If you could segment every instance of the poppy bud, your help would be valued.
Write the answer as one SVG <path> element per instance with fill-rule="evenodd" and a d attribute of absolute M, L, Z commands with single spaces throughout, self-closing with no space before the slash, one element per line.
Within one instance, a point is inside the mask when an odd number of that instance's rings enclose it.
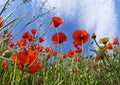
<path fill-rule="evenodd" d="M 93 39 L 97 38 L 96 37 L 95 33 L 93 33 L 92 36 Z"/>

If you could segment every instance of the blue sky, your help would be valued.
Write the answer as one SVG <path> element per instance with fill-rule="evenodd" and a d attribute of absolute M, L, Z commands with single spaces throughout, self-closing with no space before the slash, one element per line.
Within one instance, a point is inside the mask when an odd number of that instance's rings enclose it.
<path fill-rule="evenodd" d="M 36 27 L 37 28 L 40 23 L 43 22 L 46 24 L 42 27 L 43 30 L 48 27 L 50 20 L 52 16 L 58 16 L 62 17 L 64 23 L 60 26 L 58 30 L 64 32 L 65 32 L 68 37 L 67 41 L 66 42 L 62 44 L 63 50 L 64 51 L 66 52 L 69 49 L 74 49 L 74 47 L 72 45 L 72 32 L 77 29 L 83 29 L 87 30 L 90 34 L 91 35 L 94 31 L 98 37 L 98 39 L 102 37 L 109 36 L 112 38 L 116 36 L 116 35 L 119 36 L 120 30 L 119 31 L 120 27 L 120 0 L 81 0 L 59 0 L 48 0 L 48 1 L 45 6 L 44 9 L 45 10 L 51 9 L 53 7 L 57 8 L 54 10 L 49 14 L 39 19 L 34 23 L 26 28 L 25 30 L 30 31 L 30 28 Z M 32 0 L 32 2 L 25 5 L 20 8 L 22 9 L 18 9 L 11 17 L 11 19 L 18 15 L 19 14 L 23 14 L 27 12 L 28 11 L 30 11 L 31 14 L 21 21 L 21 23 L 17 25 L 17 26 L 13 31 L 13 33 L 16 33 L 16 29 L 18 31 L 28 20 L 31 17 L 39 13 L 39 10 L 41 5 L 41 1 L 46 1 L 44 0 Z M 54 28 L 51 27 L 48 29 L 47 36 L 43 38 L 45 38 L 45 43 L 43 43 L 43 45 L 48 46 L 48 45 L 53 47 L 56 45 L 52 45 L 51 40 L 51 36 L 56 32 Z M 16 0 L 14 4 L 9 7 L 9 10 L 2 15 L 4 18 L 10 11 L 10 10 L 14 9 L 16 5 L 20 4 L 20 0 Z M 87 53 L 91 45 L 90 44 L 91 39 L 89 39 L 89 40 L 85 45 L 85 53 Z M 7 0 L 0 0 L 0 5 L 6 1 Z M 21 36 L 17 36 L 16 39 L 20 37 Z M 21 35 L 20 33 L 19 35 Z"/>

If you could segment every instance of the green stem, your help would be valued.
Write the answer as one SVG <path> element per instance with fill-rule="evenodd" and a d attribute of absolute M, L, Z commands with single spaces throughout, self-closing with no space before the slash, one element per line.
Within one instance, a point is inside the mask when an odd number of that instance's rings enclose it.
<path fill-rule="evenodd" d="M 83 39 L 82 42 L 82 57 L 84 57 L 84 48 Z"/>
<path fill-rule="evenodd" d="M 15 79 L 16 69 L 16 63 L 14 63 L 13 77 L 12 80 L 11 85 L 16 85 L 14 84 L 15 82 L 14 83 Z"/>
<path fill-rule="evenodd" d="M 9 61 L 12 61 L 15 62 L 11 59 L 0 56 L 0 60 L 1 59 Z"/>
<path fill-rule="evenodd" d="M 94 40 L 97 46 L 101 49 L 99 45 L 96 40 L 95 38 Z"/>
<path fill-rule="evenodd" d="M 23 75 L 24 75 L 24 71 L 23 70 L 21 76 L 20 80 L 19 85 L 22 85 Z"/>
<path fill-rule="evenodd" d="M 58 44 L 57 48 L 58 46 L 58 50 L 56 51 L 60 52 L 60 48 L 59 39 L 59 34 L 57 34 Z M 56 32 L 58 33 L 58 28 L 56 28 Z"/>

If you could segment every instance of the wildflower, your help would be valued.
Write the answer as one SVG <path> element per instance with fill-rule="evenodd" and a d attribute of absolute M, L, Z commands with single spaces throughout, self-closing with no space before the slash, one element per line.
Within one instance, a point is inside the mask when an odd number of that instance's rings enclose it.
<path fill-rule="evenodd" d="M 59 33 L 55 33 L 52 37 L 52 43 L 55 44 L 60 44 L 66 41 L 67 39 L 66 35 L 62 32 L 57 32 Z"/>
<path fill-rule="evenodd" d="M 74 50 L 70 50 L 72 49 L 68 50 L 68 51 L 67 55 L 71 58 L 73 58 L 74 54 Z"/>
<path fill-rule="evenodd" d="M 15 45 L 15 43 L 14 42 L 10 42 L 9 46 L 11 47 L 9 48 L 13 48 Z"/>
<path fill-rule="evenodd" d="M 26 39 L 22 38 L 20 38 L 17 43 L 19 46 L 19 47 L 23 47 L 26 46 L 27 42 Z"/>
<path fill-rule="evenodd" d="M 29 34 L 27 38 L 29 41 L 33 41 L 34 40 L 34 36 L 30 35 Z"/>
<path fill-rule="evenodd" d="M 74 40 L 74 42 L 77 42 L 79 46 L 80 45 L 81 45 L 87 42 L 89 38 L 89 34 L 84 30 L 75 30 L 72 35 L 72 36 Z"/>
<path fill-rule="evenodd" d="M 65 58 L 67 57 L 67 54 L 66 53 L 62 53 L 62 57 Z"/>
<path fill-rule="evenodd" d="M 113 45 L 118 44 L 118 38 L 116 38 L 118 37 L 114 38 L 113 43 Z"/>
<path fill-rule="evenodd" d="M 110 43 L 109 42 L 106 46 L 106 48 L 112 50 L 112 44 Z"/>
<path fill-rule="evenodd" d="M 55 56 L 59 53 L 54 51 L 51 53 Z"/>
<path fill-rule="evenodd" d="M 38 49 L 38 51 L 41 52 L 44 50 L 44 46 L 40 46 L 39 44 Z"/>
<path fill-rule="evenodd" d="M 16 56 L 17 62 L 17 63 L 21 64 L 25 64 L 27 60 L 27 55 L 26 51 L 22 51 L 16 54 L 13 55 Z"/>
<path fill-rule="evenodd" d="M 82 51 L 82 49 L 78 47 L 75 48 L 75 53 L 80 54 Z"/>
<path fill-rule="evenodd" d="M 25 68 L 23 67 L 27 67 L 28 69 L 28 67 L 33 65 L 37 63 L 38 61 L 37 55 L 36 55 L 35 51 L 34 51 L 30 49 L 29 50 L 21 51 L 17 53 L 13 54 L 12 59 L 14 62 L 15 60 L 17 64 L 19 69 L 22 70 Z"/>
<path fill-rule="evenodd" d="M 17 63 L 23 64 L 26 65 L 31 65 L 29 64 L 37 62 L 37 57 L 35 51 L 34 51 L 30 49 L 29 50 L 23 51 L 21 51 L 17 53 L 13 54 L 12 59 L 12 60 L 17 61 Z"/>
<path fill-rule="evenodd" d="M 14 62 L 15 61 L 17 60 L 17 53 L 14 53 L 11 58 Z"/>
<path fill-rule="evenodd" d="M 8 37 L 13 37 L 13 34 L 12 33 L 8 33 L 7 36 Z"/>
<path fill-rule="evenodd" d="M 1 16 L 0 18 L 0 27 L 3 26 L 3 20 L 4 20 Z"/>
<path fill-rule="evenodd" d="M 25 32 L 22 34 L 22 38 L 27 39 L 29 37 L 30 33 L 29 32 Z"/>
<path fill-rule="evenodd" d="M 2 68 L 5 69 L 7 66 L 7 61 L 5 59 L 2 64 Z"/>
<path fill-rule="evenodd" d="M 37 72 L 41 69 L 42 69 L 42 67 L 40 63 L 36 63 L 32 65 L 28 68 L 29 70 L 27 71 L 31 74 L 33 74 Z"/>
<path fill-rule="evenodd" d="M 53 51 L 53 49 L 49 47 L 46 47 L 46 52 L 48 53 L 52 53 Z"/>
<path fill-rule="evenodd" d="M 101 38 L 99 41 L 99 43 L 104 44 L 106 44 L 109 40 L 109 38 L 107 37 L 103 37 L 105 38 Z"/>
<path fill-rule="evenodd" d="M 63 23 L 61 18 L 56 16 L 54 16 L 54 18 L 53 16 L 50 24 L 52 25 L 50 26 L 57 27 L 61 25 Z"/>
<path fill-rule="evenodd" d="M 28 64 L 29 64 L 37 62 L 37 58 L 38 59 L 35 51 L 34 51 L 30 49 L 26 51 L 27 53 L 27 59 L 25 63 Z"/>
<path fill-rule="evenodd" d="M 35 34 L 36 32 L 36 28 L 32 28 L 34 29 L 31 29 L 32 34 Z"/>
<path fill-rule="evenodd" d="M 78 74 L 78 70 L 75 66 L 73 69 L 73 72 L 75 75 Z"/>
<path fill-rule="evenodd" d="M 39 45 L 40 44 L 32 44 L 32 49 L 34 50 L 38 49 Z"/>
<path fill-rule="evenodd" d="M 40 37 L 39 36 L 38 41 L 41 42 L 39 43 L 44 42 L 44 38 Z"/>
<path fill-rule="evenodd" d="M 79 43 L 78 41 L 74 41 L 73 43 L 74 47 L 78 47 Z"/>

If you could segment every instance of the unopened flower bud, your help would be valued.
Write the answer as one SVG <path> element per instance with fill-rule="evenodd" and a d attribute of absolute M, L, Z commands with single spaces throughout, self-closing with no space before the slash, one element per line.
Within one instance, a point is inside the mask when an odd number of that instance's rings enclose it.
<path fill-rule="evenodd" d="M 96 37 L 95 33 L 93 33 L 92 36 L 93 39 L 97 38 Z"/>

